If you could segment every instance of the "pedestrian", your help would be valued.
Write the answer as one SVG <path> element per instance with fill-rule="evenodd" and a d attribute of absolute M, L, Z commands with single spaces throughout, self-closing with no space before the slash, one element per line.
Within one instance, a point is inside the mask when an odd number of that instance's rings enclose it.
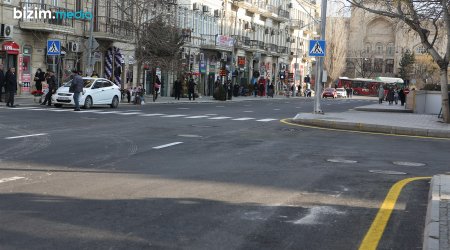
<path fill-rule="evenodd" d="M 404 91 L 405 90 L 401 89 L 398 94 L 399 95 L 400 103 L 401 101 L 401 106 L 404 106 L 406 100 L 406 96 Z"/>
<path fill-rule="evenodd" d="M 192 76 L 191 77 L 188 84 L 188 90 L 189 100 L 191 100 L 191 96 L 192 96 L 194 101 L 195 101 L 195 88 L 196 84 Z"/>
<path fill-rule="evenodd" d="M 42 82 L 46 80 L 45 77 L 45 72 L 44 72 L 39 68 L 38 68 L 35 74 L 34 80 L 35 82 L 36 90 L 41 91 L 42 91 Z"/>
<path fill-rule="evenodd" d="M 3 70 L 3 66 L 4 65 L 0 64 L 0 102 L 2 102 L 2 96 L 4 92 L 3 93 L 3 89 L 5 85 L 5 75 Z"/>
<path fill-rule="evenodd" d="M 394 91 L 394 100 L 396 106 L 398 104 L 399 96 L 398 91 L 396 88 Z"/>
<path fill-rule="evenodd" d="M 52 99 L 52 95 L 55 93 L 57 88 L 56 79 L 53 72 L 50 70 L 46 71 L 48 72 L 46 80 L 48 85 L 48 93 L 46 94 L 45 99 L 43 103 L 40 104 L 42 105 L 46 105 L 48 101 L 48 106 L 51 106 Z"/>
<path fill-rule="evenodd" d="M 156 101 L 158 97 L 158 93 L 161 87 L 161 82 L 158 75 L 157 75 L 155 80 L 154 89 L 154 96 L 153 100 Z"/>
<path fill-rule="evenodd" d="M 382 104 L 384 97 L 385 92 L 382 84 L 381 86 L 380 84 L 378 92 L 379 104 Z"/>
<path fill-rule="evenodd" d="M 392 105 L 394 101 L 394 90 L 391 88 L 390 88 L 387 95 L 387 98 L 386 98 L 389 103 L 389 105 Z"/>
<path fill-rule="evenodd" d="M 274 96 L 274 86 L 272 82 L 268 87 L 268 96 L 266 97 L 270 97 L 269 96 L 273 98 Z"/>
<path fill-rule="evenodd" d="M 96 71 L 93 71 L 91 75 L 92 78 L 99 78 L 99 77 Z"/>
<path fill-rule="evenodd" d="M 131 94 L 132 90 L 130 85 L 126 91 L 127 98 L 127 102 L 130 103 L 131 99 Z"/>
<path fill-rule="evenodd" d="M 75 107 L 74 111 L 80 111 L 79 101 L 80 93 L 83 92 L 84 82 L 82 76 L 82 71 L 76 71 L 75 69 L 73 78 L 72 83 L 69 89 L 69 92 L 74 93 L 73 96 Z"/>
<path fill-rule="evenodd" d="M 182 84 L 179 77 L 177 77 L 177 79 L 174 83 L 174 92 L 175 98 L 176 100 L 180 100 L 181 92 L 182 88 Z"/>
<path fill-rule="evenodd" d="M 6 74 L 6 78 L 5 85 L 6 91 L 8 95 L 6 102 L 7 102 L 6 106 L 13 107 L 15 107 L 14 102 L 14 97 L 17 90 L 17 77 L 16 72 L 14 67 L 13 67 L 9 69 L 9 70 Z"/>
<path fill-rule="evenodd" d="M 348 87 L 347 85 L 346 90 L 347 98 L 351 98 L 352 90 L 349 85 Z"/>

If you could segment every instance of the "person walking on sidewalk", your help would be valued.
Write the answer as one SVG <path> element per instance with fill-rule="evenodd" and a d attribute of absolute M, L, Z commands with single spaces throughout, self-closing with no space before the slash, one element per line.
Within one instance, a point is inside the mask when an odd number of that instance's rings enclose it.
<path fill-rule="evenodd" d="M 387 100 L 389 103 L 389 105 L 392 105 L 394 101 L 394 90 L 391 88 L 390 88 L 387 95 Z"/>
<path fill-rule="evenodd" d="M 14 102 L 14 97 L 17 90 L 17 78 L 15 70 L 15 68 L 13 67 L 7 72 L 6 77 L 5 85 L 6 91 L 8 95 L 6 102 L 7 102 L 6 106 L 13 107 L 15 107 Z"/>
<path fill-rule="evenodd" d="M 56 83 L 56 79 L 53 72 L 50 70 L 48 70 L 47 82 L 48 86 L 48 92 L 45 97 L 45 99 L 43 103 L 40 104 L 42 105 L 46 105 L 48 101 L 48 106 L 51 106 L 52 99 L 52 95 L 56 92 L 57 87 Z"/>
<path fill-rule="evenodd" d="M 196 84 L 194 80 L 191 75 L 191 77 L 188 84 L 188 90 L 189 100 L 191 100 L 191 96 L 192 96 L 194 101 L 195 101 L 195 88 Z"/>
<path fill-rule="evenodd" d="M 4 92 L 3 93 L 3 89 L 5 84 L 5 75 L 3 70 L 3 66 L 4 65 L 0 64 L 0 102 L 2 102 L 2 96 Z"/>
<path fill-rule="evenodd" d="M 82 72 L 83 71 L 74 71 L 74 76 L 69 91 L 70 92 L 74 93 L 73 97 L 75 105 L 75 107 L 74 111 L 80 111 L 79 101 L 80 93 L 83 92 L 84 82 L 82 76 L 81 78 Z"/>
<path fill-rule="evenodd" d="M 176 100 L 180 100 L 181 92 L 182 88 L 182 84 L 179 77 L 177 77 L 177 79 L 174 83 L 174 95 Z"/>
<path fill-rule="evenodd" d="M 382 104 L 384 97 L 384 93 L 385 93 L 384 89 L 382 85 L 380 85 L 378 92 L 379 104 Z"/>
<path fill-rule="evenodd" d="M 401 101 L 401 106 L 404 106 L 406 100 L 406 96 L 403 89 L 401 89 L 398 94 L 399 95 L 400 103 Z"/>
<path fill-rule="evenodd" d="M 153 101 L 154 102 L 156 101 L 158 97 L 158 93 L 161 87 L 161 82 L 158 75 L 157 75 L 155 80 L 154 89 L 153 96 L 154 94 Z"/>
<path fill-rule="evenodd" d="M 394 92 L 394 100 L 396 106 L 398 103 L 399 98 L 398 89 L 395 89 Z"/>
<path fill-rule="evenodd" d="M 35 74 L 34 81 L 35 79 L 35 82 L 36 90 L 41 91 L 42 91 L 42 82 L 45 81 L 45 72 L 44 72 L 39 68 L 38 68 Z"/>

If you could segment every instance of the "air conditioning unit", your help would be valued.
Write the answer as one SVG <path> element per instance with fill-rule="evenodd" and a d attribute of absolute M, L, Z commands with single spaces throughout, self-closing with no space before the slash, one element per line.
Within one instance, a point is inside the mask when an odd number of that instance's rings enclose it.
<path fill-rule="evenodd" d="M 202 7 L 202 11 L 205 13 L 209 13 L 210 11 L 209 6 L 203 5 Z"/>
<path fill-rule="evenodd" d="M 68 47 L 68 49 L 72 52 L 80 52 L 80 44 L 76 42 L 69 42 Z"/>
<path fill-rule="evenodd" d="M 199 56 L 199 60 L 202 62 L 204 62 L 204 53 L 200 53 Z"/>
<path fill-rule="evenodd" d="M 216 9 L 218 10 L 214 10 L 214 17 L 219 18 L 220 16 L 220 10 Z"/>
<path fill-rule="evenodd" d="M 199 10 L 200 9 L 200 5 L 197 3 L 193 3 L 193 10 L 196 11 L 194 10 Z"/>
<path fill-rule="evenodd" d="M 0 38 L 12 38 L 13 36 L 13 25 L 3 24 L 1 24 L 0 27 Z"/>

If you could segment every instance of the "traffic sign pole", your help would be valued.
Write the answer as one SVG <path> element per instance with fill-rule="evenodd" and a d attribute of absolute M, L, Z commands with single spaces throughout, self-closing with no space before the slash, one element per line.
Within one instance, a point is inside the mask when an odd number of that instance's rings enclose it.
<path fill-rule="evenodd" d="M 317 114 L 324 114 L 321 108 L 320 97 L 321 99 L 321 89 L 324 64 L 324 57 L 319 57 L 317 63 L 318 61 L 317 68 L 317 72 L 315 86 L 315 96 L 314 113 Z M 327 4 L 327 0 L 322 0 L 321 13 L 321 39 L 325 41 L 326 35 L 326 22 Z M 323 48 L 324 52 L 326 51 L 326 48 Z"/>

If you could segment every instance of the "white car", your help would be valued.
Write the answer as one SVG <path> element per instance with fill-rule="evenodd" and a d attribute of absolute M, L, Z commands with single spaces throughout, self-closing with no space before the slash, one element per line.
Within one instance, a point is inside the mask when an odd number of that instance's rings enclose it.
<path fill-rule="evenodd" d="M 345 88 L 338 88 L 336 89 L 337 97 L 347 98 L 347 92 Z"/>
<path fill-rule="evenodd" d="M 83 91 L 80 95 L 80 105 L 86 109 L 88 109 L 95 105 L 108 105 L 112 108 L 117 108 L 120 102 L 121 92 L 118 86 L 112 82 L 106 79 L 102 78 L 97 78 L 83 77 L 84 85 Z M 55 94 L 52 95 L 52 101 L 56 107 L 60 107 L 64 105 L 75 105 L 73 98 L 73 93 L 69 93 L 69 89 L 72 83 L 72 80 L 59 87 Z"/>

